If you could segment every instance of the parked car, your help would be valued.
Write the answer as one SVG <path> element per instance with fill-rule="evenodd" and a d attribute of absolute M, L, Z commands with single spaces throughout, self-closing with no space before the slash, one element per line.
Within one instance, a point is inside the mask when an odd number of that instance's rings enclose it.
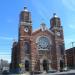
<path fill-rule="evenodd" d="M 9 72 L 6 70 L 5 70 L 1 73 L 4 75 L 9 75 Z"/>
<path fill-rule="evenodd" d="M 54 73 L 58 71 L 55 70 L 48 70 L 47 73 Z"/>
<path fill-rule="evenodd" d="M 71 70 L 67 67 L 63 68 L 63 71 L 67 71 Z"/>
<path fill-rule="evenodd" d="M 35 71 L 30 73 L 33 75 L 34 74 L 41 74 L 43 72 L 39 71 Z"/>

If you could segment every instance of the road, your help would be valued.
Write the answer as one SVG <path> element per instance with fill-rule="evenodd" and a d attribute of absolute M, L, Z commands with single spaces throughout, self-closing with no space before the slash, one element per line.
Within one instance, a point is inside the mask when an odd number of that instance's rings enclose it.
<path fill-rule="evenodd" d="M 38 74 L 41 75 L 75 75 L 75 70 L 69 70 L 71 71 L 61 72 L 52 73 L 48 73 Z"/>
<path fill-rule="evenodd" d="M 37 74 L 33 74 L 36 75 L 75 75 L 75 70 L 69 70 L 71 71 L 61 72 L 51 73 L 47 73 Z M 28 73 L 24 74 L 9 74 L 10 75 L 31 75 Z M 2 75 L 1 73 L 0 75 Z M 4 75 L 5 75 L 5 74 L 4 73 Z M 8 75 L 8 74 L 7 74 L 7 75 Z"/>

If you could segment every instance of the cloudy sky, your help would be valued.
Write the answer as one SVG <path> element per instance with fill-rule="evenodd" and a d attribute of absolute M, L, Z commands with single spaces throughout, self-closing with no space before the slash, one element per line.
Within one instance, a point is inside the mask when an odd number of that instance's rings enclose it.
<path fill-rule="evenodd" d="M 31 11 L 33 24 L 33 30 L 37 29 L 38 27 L 39 29 L 40 24 L 42 21 L 46 23 L 45 24 L 48 26 L 46 27 L 50 27 L 49 19 L 50 21 L 50 19 L 53 15 L 53 13 L 56 13 L 58 17 L 59 16 L 61 18 L 61 22 L 64 29 L 64 33 L 65 47 L 66 49 L 72 47 L 72 46 L 71 42 L 75 42 L 75 0 L 1 0 L 0 3 L 0 59 L 8 59 L 10 62 L 11 54 L 11 50 L 13 41 L 18 39 L 18 33 L 19 21 L 19 17 L 20 11 L 22 11 L 24 6 L 27 6 L 29 11 Z"/>

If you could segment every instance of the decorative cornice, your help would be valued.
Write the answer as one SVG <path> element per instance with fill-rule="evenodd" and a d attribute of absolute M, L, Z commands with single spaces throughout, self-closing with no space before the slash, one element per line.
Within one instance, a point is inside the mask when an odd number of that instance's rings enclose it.
<path fill-rule="evenodd" d="M 57 29 L 62 30 L 63 30 L 63 29 L 62 25 L 61 27 L 54 27 L 50 30 L 59 30 Z"/>
<path fill-rule="evenodd" d="M 28 25 L 32 26 L 32 22 L 20 22 L 20 25 L 27 25 L 28 27 Z"/>
<path fill-rule="evenodd" d="M 31 37 L 29 36 L 20 36 L 20 38 Z"/>

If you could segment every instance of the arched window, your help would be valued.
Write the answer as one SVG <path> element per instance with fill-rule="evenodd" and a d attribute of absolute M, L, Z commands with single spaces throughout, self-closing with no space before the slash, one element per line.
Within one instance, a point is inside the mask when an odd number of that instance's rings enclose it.
<path fill-rule="evenodd" d="M 28 42 L 26 42 L 25 41 L 24 46 L 25 53 L 29 54 L 30 52 L 30 46 Z"/>
<path fill-rule="evenodd" d="M 44 36 L 43 36 L 39 38 L 37 42 L 37 46 L 38 50 L 48 50 L 50 46 L 48 38 Z"/>
<path fill-rule="evenodd" d="M 64 44 L 60 45 L 59 46 L 61 55 L 64 55 Z"/>

